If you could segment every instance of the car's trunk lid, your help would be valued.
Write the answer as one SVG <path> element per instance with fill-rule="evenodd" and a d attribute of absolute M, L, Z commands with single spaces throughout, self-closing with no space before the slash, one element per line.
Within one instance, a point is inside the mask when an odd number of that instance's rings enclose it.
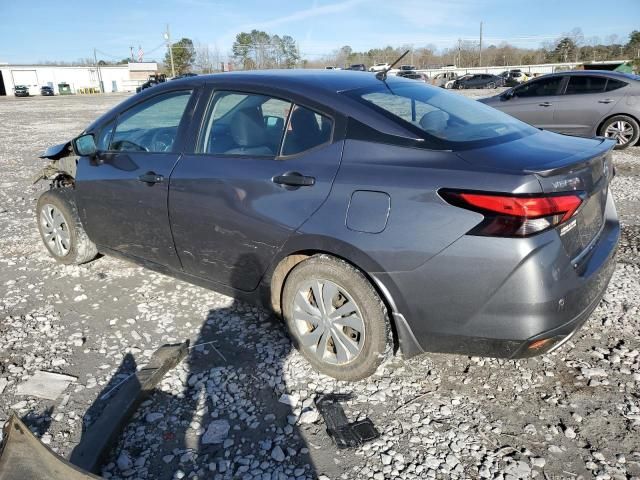
<path fill-rule="evenodd" d="M 482 149 L 462 151 L 458 155 L 470 163 L 505 172 L 533 175 L 539 180 L 542 192 L 550 194 L 565 192 L 580 192 L 583 199 L 581 206 L 572 218 L 557 227 L 565 249 L 572 259 L 579 257 L 593 244 L 603 225 L 609 182 L 613 175 L 612 152 L 615 142 L 603 139 L 588 139 L 558 135 L 547 132 L 541 132 L 515 141 Z"/>

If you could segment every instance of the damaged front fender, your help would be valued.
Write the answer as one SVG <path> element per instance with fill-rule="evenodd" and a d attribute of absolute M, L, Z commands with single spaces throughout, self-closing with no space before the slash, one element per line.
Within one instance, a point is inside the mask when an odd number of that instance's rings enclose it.
<path fill-rule="evenodd" d="M 46 166 L 36 175 L 32 179 L 34 184 L 43 179 L 57 181 L 63 180 L 69 183 L 73 183 L 76 175 L 78 157 L 74 153 L 70 141 L 65 143 L 60 144 L 49 147 L 45 151 L 39 158 L 48 159 L 52 161 Z"/>

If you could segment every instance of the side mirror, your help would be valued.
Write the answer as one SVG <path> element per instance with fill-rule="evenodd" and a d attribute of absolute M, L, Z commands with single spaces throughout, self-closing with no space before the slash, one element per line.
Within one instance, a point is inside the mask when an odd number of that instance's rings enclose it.
<path fill-rule="evenodd" d="M 75 153 L 80 156 L 92 157 L 96 155 L 97 151 L 97 148 L 93 134 L 86 134 L 75 138 L 72 142 L 73 148 Z"/>

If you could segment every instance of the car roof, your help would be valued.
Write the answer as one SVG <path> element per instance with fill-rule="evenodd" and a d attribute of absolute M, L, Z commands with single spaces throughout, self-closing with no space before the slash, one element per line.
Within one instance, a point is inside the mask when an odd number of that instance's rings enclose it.
<path fill-rule="evenodd" d="M 569 71 L 557 72 L 549 75 L 559 75 L 582 76 L 591 76 L 595 75 L 600 76 L 605 76 L 613 78 L 631 80 L 637 80 L 637 78 L 633 78 L 634 76 L 626 73 L 607 70 L 571 70 Z"/>
<path fill-rule="evenodd" d="M 246 87 L 254 86 L 277 85 L 278 88 L 300 93 L 305 91 L 320 90 L 330 94 L 379 84 L 380 80 L 376 79 L 376 74 L 367 72 L 357 72 L 346 70 L 309 69 L 275 69 L 273 70 L 262 70 L 230 72 L 206 75 L 177 80 L 173 83 L 183 82 L 192 84 L 197 83 L 231 83 Z M 389 76 L 387 81 L 393 77 Z"/>

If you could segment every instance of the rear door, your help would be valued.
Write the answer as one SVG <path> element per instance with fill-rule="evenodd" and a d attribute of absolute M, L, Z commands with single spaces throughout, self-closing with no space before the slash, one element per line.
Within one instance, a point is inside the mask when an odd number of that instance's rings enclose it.
<path fill-rule="evenodd" d="M 554 120 L 554 112 L 559 93 L 564 81 L 562 76 L 550 76 L 531 81 L 514 88 L 512 97 L 501 103 L 493 106 L 519 119 L 536 127 L 555 131 L 557 129 Z"/>
<path fill-rule="evenodd" d="M 96 159 L 81 158 L 78 164 L 76 190 L 81 219 L 90 238 L 98 245 L 158 264 L 180 269 L 180 263 L 175 251 L 169 223 L 167 207 L 169 180 L 172 171 L 180 156 L 181 146 L 193 106 L 193 89 L 177 89 L 148 98 L 125 111 L 97 133 L 98 154 Z"/>
<path fill-rule="evenodd" d="M 186 272 L 239 290 L 248 291 L 255 289 L 274 256 L 290 235 L 319 208 L 328 195 L 341 160 L 342 140 L 337 142 L 335 132 L 336 118 L 330 113 L 318 111 L 290 100 L 256 92 L 251 93 L 231 90 L 219 90 L 212 93 L 210 102 L 204 111 L 199 134 L 194 140 L 195 150 L 181 159 L 171 177 L 169 204 L 171 222 L 176 248 Z"/>
<path fill-rule="evenodd" d="M 558 131 L 567 134 L 583 136 L 590 136 L 595 134 L 596 127 L 607 114 L 613 109 L 616 104 L 624 95 L 620 88 L 607 92 L 608 78 L 604 76 L 590 75 L 570 75 L 563 94 L 555 101 L 558 106 L 554 112 L 554 122 Z"/>

